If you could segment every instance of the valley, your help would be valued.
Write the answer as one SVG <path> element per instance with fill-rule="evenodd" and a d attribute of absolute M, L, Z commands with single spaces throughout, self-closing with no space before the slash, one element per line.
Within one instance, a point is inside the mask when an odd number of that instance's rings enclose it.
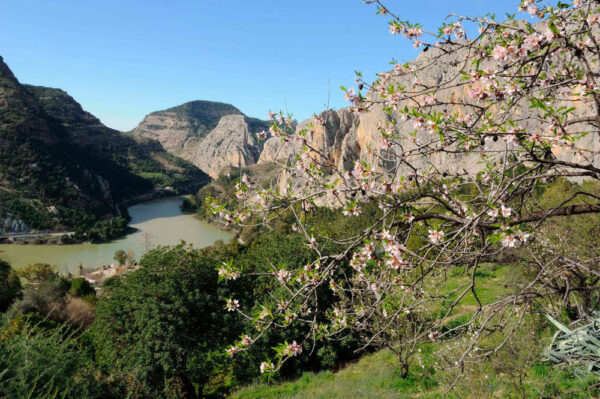
<path fill-rule="evenodd" d="M 78 274 L 80 263 L 84 269 L 95 269 L 117 263 L 113 258 L 116 250 L 132 251 L 135 259 L 140 259 L 143 254 L 153 248 L 159 246 L 176 245 L 183 241 L 197 248 L 201 248 L 211 245 L 218 240 L 229 241 L 233 236 L 195 218 L 193 214 L 186 214 L 181 212 L 180 206 L 183 201 L 182 197 L 169 197 L 145 202 L 131 207 L 127 210 L 131 216 L 130 224 L 136 231 L 122 238 L 104 243 L 95 244 L 91 243 L 60 245 L 36 245 L 0 244 L 0 258 L 9 262 L 17 269 L 31 263 L 49 263 L 57 266 L 57 271 L 64 273 Z"/>

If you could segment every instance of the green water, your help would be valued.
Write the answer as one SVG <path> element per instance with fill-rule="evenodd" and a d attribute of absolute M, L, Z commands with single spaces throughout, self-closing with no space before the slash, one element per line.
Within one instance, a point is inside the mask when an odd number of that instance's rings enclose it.
<path fill-rule="evenodd" d="M 183 200 L 180 196 L 152 201 L 136 205 L 129 208 L 129 212 L 132 218 L 131 225 L 139 230 L 119 240 L 106 243 L 98 244 L 52 245 L 26 245 L 0 244 L 0 258 L 10 262 L 15 269 L 31 263 L 38 262 L 50 263 L 57 266 L 58 271 L 76 273 L 80 263 L 86 268 L 93 268 L 114 263 L 113 259 L 114 252 L 120 249 L 133 251 L 136 259 L 140 258 L 149 243 L 152 246 L 180 244 L 181 239 L 199 248 L 211 245 L 218 240 L 228 241 L 233 236 L 199 220 L 188 214 L 182 214 L 179 207 Z M 149 236 L 150 242 L 146 240 Z"/>

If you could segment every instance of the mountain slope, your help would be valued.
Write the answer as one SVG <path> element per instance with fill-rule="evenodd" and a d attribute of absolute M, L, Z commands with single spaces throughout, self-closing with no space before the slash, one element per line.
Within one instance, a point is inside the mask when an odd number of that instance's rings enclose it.
<path fill-rule="evenodd" d="M 0 220 L 17 220 L 21 230 L 73 227 L 82 223 L 90 224 L 100 219 L 114 215 L 115 205 L 125 200 L 151 191 L 157 186 L 172 185 L 180 189 L 207 181 L 207 176 L 190 164 L 165 153 L 158 143 L 148 140 L 138 142 L 123 134 L 105 126 L 94 116 L 84 111 L 78 103 L 62 90 L 20 84 L 10 69 L 0 57 Z M 5 231 L 9 228 L 1 223 L 0 232 Z"/>

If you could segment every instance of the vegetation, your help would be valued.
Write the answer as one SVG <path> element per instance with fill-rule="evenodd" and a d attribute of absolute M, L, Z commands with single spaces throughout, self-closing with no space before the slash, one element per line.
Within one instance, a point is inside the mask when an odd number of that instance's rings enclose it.
<path fill-rule="evenodd" d="M 398 18 L 378 0 L 373 0 L 379 14 L 390 16 L 390 31 L 413 40 L 415 47 L 426 45 L 435 64 L 452 55 L 468 61 L 454 74 L 446 74 L 432 86 L 420 80 L 427 67 L 419 64 L 395 65 L 393 74 L 382 74 L 372 86 L 358 74 L 358 92 L 344 88 L 356 114 L 380 106 L 390 121 L 379 129 L 382 151 L 366 151 L 376 157 L 357 161 L 351 171 L 342 169 L 312 144 L 316 124 L 328 124 L 319 117 L 297 132 L 288 116 L 272 114 L 272 134 L 301 144 L 298 153 L 282 168 L 302 185 L 297 193 L 291 180 L 285 192 L 272 189 L 272 181 L 239 171 L 222 177 L 184 205 L 203 216 L 239 228 L 239 239 L 200 250 L 184 245 L 151 249 L 140 261 L 140 268 L 106 281 L 98 298 L 83 279 L 57 275 L 51 265 L 36 264 L 23 268 L 21 289 L 6 265 L 0 283 L 13 288 L 4 301 L 7 308 L 0 323 L 0 395 L 12 397 L 102 397 L 157 398 L 222 397 L 248 383 L 250 387 L 235 392 L 236 397 L 539 397 L 587 397 L 600 394 L 597 320 L 600 297 L 598 266 L 600 242 L 600 169 L 592 162 L 600 153 L 581 144 L 587 133 L 598 134 L 599 87 L 596 83 L 599 51 L 595 41 L 600 9 L 581 0 L 539 10 L 534 1 L 524 1 L 519 8 L 544 21 L 534 24 L 461 17 L 431 35 L 446 44 L 423 43 L 421 26 Z M 434 167 L 423 160 L 462 154 L 467 159 L 475 153 L 480 170 L 470 171 Z M 482 30 L 474 41 L 464 41 L 466 21 L 476 22 Z M 338 201 L 336 210 L 317 206 L 329 200 Z M 467 93 L 468 99 L 454 97 L 456 86 Z M 558 156 L 567 150 L 578 155 L 567 160 Z M 114 256 L 121 264 L 128 255 L 122 250 Z M 112 225 L 97 227 L 110 236 Z M 564 104 L 575 97 L 579 108 Z M 370 95 L 360 93 L 366 85 L 373 89 Z M 372 353 L 351 365 L 363 353 Z"/>
<path fill-rule="evenodd" d="M 188 192 L 206 183 L 210 178 L 190 163 L 164 152 L 157 142 L 149 141 L 137 142 L 132 138 L 102 125 L 98 119 L 87 113 L 69 96 L 61 90 L 19 84 L 6 65 L 2 63 L 0 70 L 0 84 L 11 105 L 0 110 L 0 220 L 8 218 L 22 221 L 29 227 L 35 229 L 60 229 L 77 231 L 70 241 L 90 240 L 95 241 L 112 239 L 126 233 L 127 229 L 122 227 L 122 217 L 109 218 L 115 214 L 115 205 L 152 192 L 154 188 L 169 187 L 175 192 Z M 2 232 L 5 226 L 0 226 Z"/>
<path fill-rule="evenodd" d="M 20 296 L 21 288 L 21 284 L 18 275 L 7 262 L 0 260 L 0 313 L 5 312 L 12 303 Z"/>
<path fill-rule="evenodd" d="M 245 246 L 234 241 L 199 250 L 183 245 L 154 249 L 142 258 L 140 270 L 106 280 L 103 295 L 95 298 L 91 287 L 85 279 L 57 275 L 49 264 L 34 264 L 21 270 L 25 288 L 14 296 L 12 305 L 2 320 L 1 334 L 11 339 L 1 339 L 0 361 L 16 363 L 25 356 L 38 356 L 40 363 L 23 370 L 18 367 L 0 377 L 0 395 L 23 398 L 25 386 L 36 387 L 35 380 L 45 381 L 35 392 L 46 392 L 60 385 L 62 397 L 221 397 L 246 384 L 255 384 L 236 393 L 235 397 L 331 397 L 363 395 L 367 397 L 441 397 L 458 375 L 447 363 L 461 350 L 463 341 L 454 339 L 456 332 L 432 342 L 419 344 L 407 361 L 408 371 L 403 370 L 402 356 L 376 341 L 365 352 L 384 349 L 340 370 L 358 358 L 363 343 L 360 334 L 351 334 L 338 341 L 320 340 L 312 351 L 305 351 L 287 363 L 265 384 L 258 366 L 281 339 L 299 339 L 310 331 L 301 326 L 268 332 L 232 358 L 226 353 L 240 338 L 251 337 L 252 330 L 238 313 L 226 311 L 227 300 L 235 296 L 241 305 L 252 307 L 255 315 L 261 314 L 265 302 L 271 310 L 276 308 L 285 292 L 270 277 L 275 270 L 301 270 L 311 258 L 311 250 L 303 244 L 303 236 L 282 222 L 270 230 L 259 228 Z M 539 309 L 530 308 L 525 313 L 523 326 L 498 353 L 468 367 L 449 397 L 488 397 L 494 392 L 502 392 L 504 396 L 535 397 L 545 388 L 545 397 L 556 397 L 589 385 L 591 380 L 575 378 L 573 369 L 555 370 L 542 354 L 550 344 L 555 329 Z M 528 274 L 517 248 L 512 256 L 498 258 L 496 262 L 482 264 L 477 272 L 481 281 L 477 297 L 486 305 L 513 290 Z M 335 234 L 340 239 L 355 234 L 381 215 L 381 210 L 373 203 L 363 205 L 363 214 L 354 218 L 345 217 L 342 210 L 318 209 L 306 219 L 310 226 L 319 226 L 321 234 Z M 420 318 L 441 321 L 440 332 L 451 332 L 471 318 L 476 310 L 477 298 L 470 294 L 461 298 L 448 318 L 441 306 L 431 308 Z M 469 283 L 471 276 L 465 268 L 457 268 L 451 273 L 430 282 L 450 292 Z M 45 379 L 52 361 L 45 361 L 43 356 L 56 356 L 64 366 L 64 373 L 53 383 Z M 558 183 L 545 191 L 540 200 L 558 200 L 569 193 Z M 224 283 L 223 264 L 236 264 L 244 273 L 238 278 Z M 327 286 L 321 294 L 323 300 L 336 301 Z M 587 241 L 578 246 L 582 250 L 595 244 Z M 492 334 L 488 339 L 492 345 L 501 336 Z M 334 252 L 340 248 L 332 244 L 326 251 Z M 547 224 L 550 230 L 565 225 Z M 569 183 L 569 191 L 580 188 Z M 293 381 L 274 385 L 279 380 Z M 560 320 L 569 320 L 566 312 Z"/>

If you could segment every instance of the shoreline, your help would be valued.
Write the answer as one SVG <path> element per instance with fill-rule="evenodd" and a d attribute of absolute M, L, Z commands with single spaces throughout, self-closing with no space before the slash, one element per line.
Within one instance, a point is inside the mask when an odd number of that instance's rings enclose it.
<path fill-rule="evenodd" d="M 114 206 L 115 212 L 115 217 L 124 217 L 129 220 L 127 221 L 129 230 L 121 236 L 107 240 L 92 242 L 94 241 L 75 241 L 66 243 L 61 241 L 62 237 L 74 234 L 74 231 L 48 231 L 40 232 L 35 230 L 29 233 L 20 233 L 8 234 L 0 236 L 0 244 L 13 245 L 41 245 L 56 246 L 86 244 L 98 244 L 107 243 L 127 236 L 136 232 L 138 230 L 128 225 L 131 221 L 127 209 L 133 206 L 159 199 L 179 196 L 184 197 L 191 194 L 179 194 L 171 190 L 160 188 L 151 192 L 134 197 L 120 202 Z M 125 207 L 126 215 L 122 215 L 121 207 Z"/>

